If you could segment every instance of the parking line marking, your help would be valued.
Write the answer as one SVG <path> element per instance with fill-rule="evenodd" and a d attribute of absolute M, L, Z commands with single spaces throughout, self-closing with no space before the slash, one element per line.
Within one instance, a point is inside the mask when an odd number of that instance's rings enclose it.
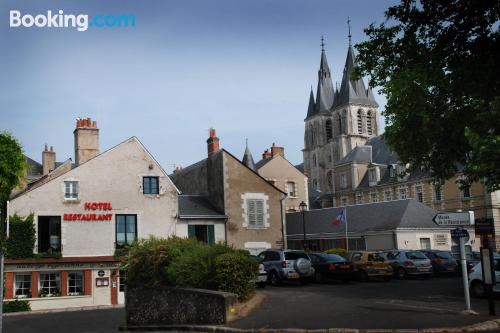
<path fill-rule="evenodd" d="M 435 310 L 448 312 L 455 313 L 460 313 L 461 311 L 443 308 L 432 307 L 426 306 L 419 306 L 415 305 L 401 304 L 390 302 L 382 302 L 378 301 L 380 302 L 375 302 L 376 304 L 380 304 L 397 306 L 413 308 L 429 310 Z"/>

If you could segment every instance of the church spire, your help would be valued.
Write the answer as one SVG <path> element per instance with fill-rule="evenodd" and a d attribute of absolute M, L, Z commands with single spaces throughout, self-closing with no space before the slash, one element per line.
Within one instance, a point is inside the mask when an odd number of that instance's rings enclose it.
<path fill-rule="evenodd" d="M 312 84 L 311 86 L 310 95 L 308 107 L 307 113 L 307 117 L 309 117 L 313 115 L 315 110 L 315 103 L 314 96 L 312 88 Z"/>
<path fill-rule="evenodd" d="M 242 161 L 243 164 L 254 171 L 255 171 L 255 163 L 252 155 L 248 146 L 248 139 L 246 139 L 246 147 L 244 155 Z"/>
<path fill-rule="evenodd" d="M 364 82 L 362 78 L 354 79 L 353 76 L 353 72 L 356 65 L 356 60 L 351 40 L 350 19 L 348 19 L 348 26 L 349 32 L 348 37 L 349 41 L 348 50 L 341 83 L 338 101 L 339 106 L 341 104 L 353 103 L 370 105 L 378 108 L 378 103 L 376 102 L 370 89 L 366 89 Z"/>
<path fill-rule="evenodd" d="M 321 54 L 320 67 L 318 71 L 318 84 L 316 96 L 315 113 L 319 113 L 328 112 L 334 104 L 334 93 L 330 70 L 328 64 L 324 47 L 325 45 L 323 36 L 321 36 Z"/>

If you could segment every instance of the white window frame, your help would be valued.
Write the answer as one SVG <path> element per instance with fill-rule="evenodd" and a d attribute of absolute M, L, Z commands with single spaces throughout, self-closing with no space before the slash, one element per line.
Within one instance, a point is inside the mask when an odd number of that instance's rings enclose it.
<path fill-rule="evenodd" d="M 270 227 L 269 220 L 270 220 L 269 213 L 269 207 L 268 202 L 269 198 L 266 194 L 262 193 L 245 193 L 241 195 L 242 202 L 242 206 L 243 214 L 242 212 L 243 222 L 243 227 L 250 229 L 264 229 Z M 262 201 L 262 219 L 263 221 L 261 225 L 256 225 L 252 224 L 250 220 L 251 218 L 251 214 L 256 214 L 249 211 L 249 201 Z"/>
<path fill-rule="evenodd" d="M 56 283 L 56 287 L 48 287 L 49 291 L 50 292 L 43 297 L 57 297 L 61 295 L 61 273 L 58 271 L 48 271 L 46 272 L 40 272 L 39 275 L 39 293 L 44 289 L 43 286 L 43 282 L 47 281 L 51 283 L 52 280 L 42 280 L 42 276 L 47 274 L 48 275 L 53 274 L 55 275 L 55 279 L 53 281 L 57 282 Z M 59 289 L 58 290 L 58 295 L 51 292 L 53 288 L 55 290 Z"/>
<path fill-rule="evenodd" d="M 84 272 L 82 271 L 70 271 L 68 272 L 67 283 L 67 295 L 70 296 L 75 296 L 84 295 L 84 290 L 85 286 L 84 281 Z M 79 292 L 71 291 L 71 287 L 72 288 L 76 289 L 77 285 L 70 285 L 70 281 L 81 281 L 81 292 Z M 70 280 L 70 275 L 73 274 L 80 275 L 81 278 Z"/>
<path fill-rule="evenodd" d="M 341 206 L 347 206 L 348 202 L 348 198 L 345 196 L 344 196 L 340 198 L 341 204 Z"/>
<path fill-rule="evenodd" d="M 79 200 L 80 196 L 80 187 L 79 180 L 71 178 L 69 179 L 65 179 L 63 182 L 63 187 L 64 199 L 67 201 L 75 201 Z M 69 193 L 67 190 L 67 185 L 71 185 L 69 187 Z"/>
<path fill-rule="evenodd" d="M 403 186 L 398 188 L 398 196 L 400 200 L 408 199 L 409 195 L 408 194 L 408 188 L 405 186 Z"/>
<path fill-rule="evenodd" d="M 393 199 L 393 191 L 390 189 L 386 189 L 388 190 L 384 190 L 384 201 L 392 201 Z"/>
<path fill-rule="evenodd" d="M 376 203 L 379 202 L 378 193 L 379 192 L 371 192 L 370 195 L 370 200 L 372 203 Z"/>
<path fill-rule="evenodd" d="M 287 195 L 292 198 L 295 198 L 297 195 L 296 190 L 296 186 L 295 181 L 287 180 L 285 184 L 286 188 Z M 290 192 L 290 185 L 292 190 Z"/>
<path fill-rule="evenodd" d="M 32 285 L 32 276 L 31 272 L 24 272 L 20 273 L 15 273 L 14 278 L 14 298 L 28 298 L 32 297 L 31 292 L 32 288 L 31 283 Z M 29 283 L 29 287 L 24 284 L 28 281 L 23 280 L 17 278 L 22 276 L 29 276 Z M 18 295 L 17 294 L 18 289 L 22 291 L 22 294 Z"/>
<path fill-rule="evenodd" d="M 442 190 L 443 186 L 438 184 L 435 184 L 433 185 L 434 201 L 439 202 L 443 200 L 443 192 Z"/>
<path fill-rule="evenodd" d="M 358 192 L 355 194 L 355 198 L 356 204 L 363 204 L 363 194 L 362 192 Z"/>

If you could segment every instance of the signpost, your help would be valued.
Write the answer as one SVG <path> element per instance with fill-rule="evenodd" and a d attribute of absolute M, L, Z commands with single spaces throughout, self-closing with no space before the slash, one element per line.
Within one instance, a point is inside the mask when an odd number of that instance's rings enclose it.
<path fill-rule="evenodd" d="M 444 213 L 437 214 L 433 219 L 434 223 L 440 226 L 454 226 L 458 228 L 451 230 L 451 238 L 458 241 L 460 250 L 460 259 L 462 274 L 464 293 L 466 307 L 466 311 L 471 311 L 468 283 L 468 275 L 465 250 L 465 243 L 471 238 L 467 230 L 462 228 L 465 226 L 470 226 L 474 224 L 474 213 L 470 211 L 468 212 Z"/>

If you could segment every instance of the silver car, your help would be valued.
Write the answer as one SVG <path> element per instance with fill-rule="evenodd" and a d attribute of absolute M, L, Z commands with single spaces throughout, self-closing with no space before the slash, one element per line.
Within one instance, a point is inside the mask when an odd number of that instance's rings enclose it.
<path fill-rule="evenodd" d="M 395 276 L 399 279 L 406 279 L 409 275 L 429 277 L 434 273 L 430 259 L 425 254 L 420 251 L 412 250 L 391 250 L 382 252 L 381 254 L 392 266 Z"/>
<path fill-rule="evenodd" d="M 269 249 L 257 255 L 262 261 L 262 262 L 268 275 L 268 281 L 270 284 L 275 286 L 280 284 L 283 280 L 294 281 L 299 281 L 306 284 L 314 275 L 314 269 L 312 266 L 310 258 L 304 251 L 273 249 Z"/>

